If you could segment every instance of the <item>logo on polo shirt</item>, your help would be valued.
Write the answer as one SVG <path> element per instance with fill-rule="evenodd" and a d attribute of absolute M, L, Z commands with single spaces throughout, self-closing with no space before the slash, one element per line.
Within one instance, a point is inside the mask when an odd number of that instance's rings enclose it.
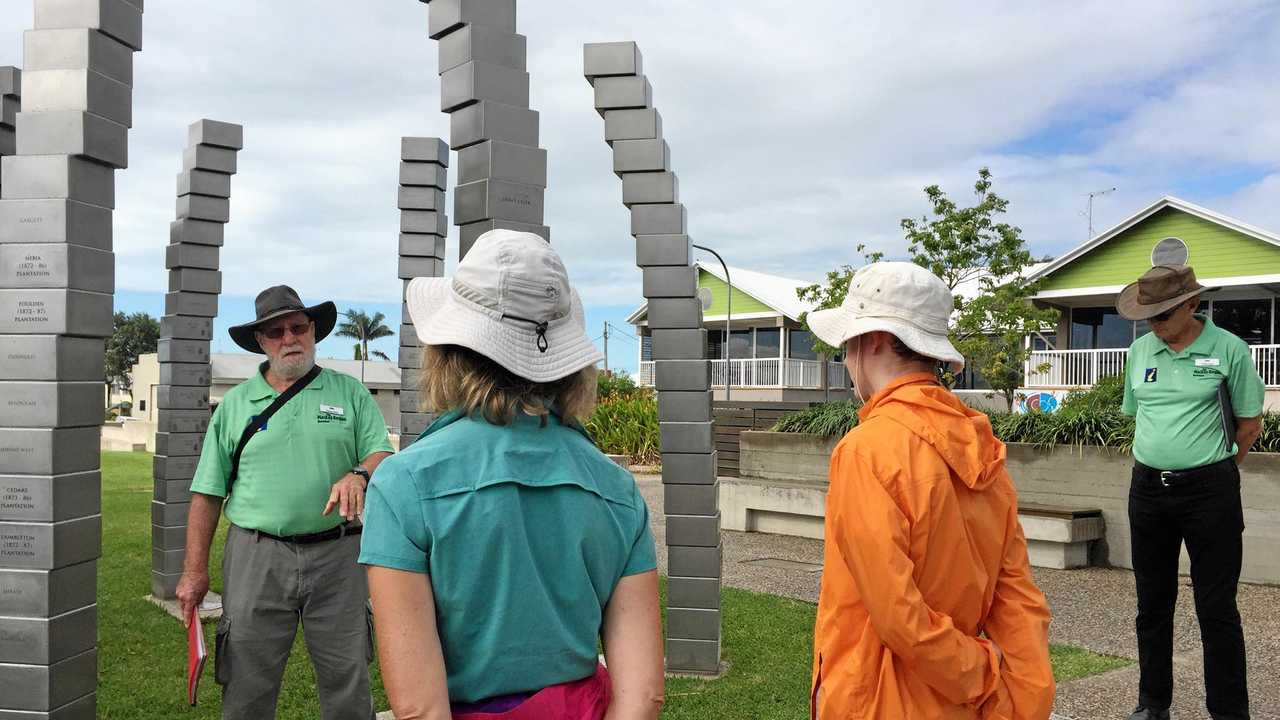
<path fill-rule="evenodd" d="M 1153 383 L 1157 382 L 1158 368 L 1146 368 L 1144 375 L 1144 383 Z"/>
<path fill-rule="evenodd" d="M 322 423 L 327 423 L 334 422 L 345 423 L 346 419 L 344 407 L 322 404 L 319 407 L 319 412 L 317 416 L 317 422 Z"/>

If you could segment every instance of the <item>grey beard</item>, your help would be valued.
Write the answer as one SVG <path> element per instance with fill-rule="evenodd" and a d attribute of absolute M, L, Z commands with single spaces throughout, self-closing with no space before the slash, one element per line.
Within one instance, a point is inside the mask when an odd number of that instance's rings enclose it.
<path fill-rule="evenodd" d="M 296 380 L 304 375 L 311 370 L 315 363 L 315 357 L 313 353 L 307 355 L 304 359 L 298 361 L 282 362 L 273 360 L 269 361 L 269 367 L 274 374 L 283 379 L 291 381 Z"/>

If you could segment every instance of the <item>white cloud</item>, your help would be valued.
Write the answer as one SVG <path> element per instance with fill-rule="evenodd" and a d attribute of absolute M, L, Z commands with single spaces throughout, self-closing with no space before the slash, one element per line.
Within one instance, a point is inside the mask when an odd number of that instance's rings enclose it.
<path fill-rule="evenodd" d="M 541 113 L 542 143 L 551 155 L 546 220 L 588 305 L 634 305 L 640 289 L 621 191 L 581 67 L 581 43 L 635 38 L 642 47 L 696 240 L 718 248 L 732 264 L 814 279 L 830 267 L 855 260 L 859 241 L 893 254 L 904 251 L 899 219 L 926 210 L 921 188 L 937 182 L 959 199 L 966 197 L 979 164 L 989 164 L 1036 253 L 1061 253 L 1085 238 L 1085 192 L 1117 186 L 1094 210 L 1099 230 L 1193 179 L 1244 164 L 1271 176 L 1237 192 L 1189 198 L 1278 230 L 1275 198 L 1280 167 L 1277 107 L 1269 70 L 1277 65 L 1278 12 L 1262 3 L 1083 2 L 1060 5 L 994 3 L 869 5 L 826 0 L 785 8 L 758 0 L 730 4 L 648 0 L 562 0 L 520 4 L 520 31 L 529 37 L 532 106 Z M 322 0 L 300 5 L 252 0 L 151 2 L 142 53 L 138 54 L 130 169 L 119 175 L 116 227 L 119 285 L 126 289 L 164 290 L 163 251 L 187 123 L 204 116 L 246 125 L 223 258 L 226 292 L 248 296 L 273 281 L 291 282 L 305 295 L 395 302 L 396 213 L 394 197 L 400 135 L 448 135 L 447 117 L 439 112 L 435 43 L 426 37 L 426 6 L 411 0 L 368 3 Z M 32 23 L 29 5 L 0 19 L 0 61 L 20 64 L 21 32 Z M 1006 150 L 1039 135 L 1031 149 Z"/>

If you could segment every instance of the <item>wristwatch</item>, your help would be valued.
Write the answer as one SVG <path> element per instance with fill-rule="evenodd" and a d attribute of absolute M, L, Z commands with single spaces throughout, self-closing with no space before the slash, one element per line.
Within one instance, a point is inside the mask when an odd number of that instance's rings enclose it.
<path fill-rule="evenodd" d="M 365 481 L 366 487 L 369 483 L 371 478 L 370 472 L 362 465 L 358 465 L 351 469 L 351 473 L 362 477 Z"/>

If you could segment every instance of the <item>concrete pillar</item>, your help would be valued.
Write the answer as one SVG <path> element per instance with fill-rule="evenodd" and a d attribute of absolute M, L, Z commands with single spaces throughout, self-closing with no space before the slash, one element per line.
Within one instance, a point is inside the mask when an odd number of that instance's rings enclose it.
<path fill-rule="evenodd" d="M 191 483 L 210 417 L 211 342 L 222 282 L 219 261 L 225 225 L 230 219 L 231 179 L 237 168 L 237 154 L 243 147 L 243 129 L 240 125 L 204 119 L 190 125 L 180 173 L 176 176 L 176 220 L 171 223 L 165 259 L 169 282 L 157 353 L 159 376 L 153 404 L 157 430 L 153 465 L 154 491 L 152 506 L 152 597 L 162 600 L 173 600 L 183 567 Z"/>
<path fill-rule="evenodd" d="M 115 203 L 114 170 L 127 167 L 127 133 L 132 121 L 132 55 L 141 48 L 142 0 L 103 2 L 35 0 L 35 28 L 24 36 L 24 72 L 0 68 L 0 275 L 0 488 L 0 717 L 91 719 L 96 713 L 97 651 L 96 565 L 101 553 L 99 442 L 104 410 L 103 344 L 113 329 L 114 257 L 112 250 L 112 213 Z"/>
<path fill-rule="evenodd" d="M 707 331 L 703 327 L 701 302 L 697 296 L 698 269 L 693 262 L 685 208 L 678 199 L 678 181 L 671 168 L 670 149 L 663 137 L 661 118 L 652 101 L 652 88 L 642 71 L 642 56 L 635 42 L 587 44 L 584 49 L 584 74 L 594 90 L 596 109 L 605 121 L 605 140 L 613 148 L 613 171 L 622 179 L 624 204 L 631 210 L 631 230 L 636 242 L 636 261 L 642 272 L 655 365 L 655 382 L 658 398 L 668 551 L 668 592 L 666 666 L 669 672 L 715 674 L 720 672 L 721 633 L 720 610 L 721 545 L 715 444 L 711 406 L 711 366 L 707 356 Z"/>

